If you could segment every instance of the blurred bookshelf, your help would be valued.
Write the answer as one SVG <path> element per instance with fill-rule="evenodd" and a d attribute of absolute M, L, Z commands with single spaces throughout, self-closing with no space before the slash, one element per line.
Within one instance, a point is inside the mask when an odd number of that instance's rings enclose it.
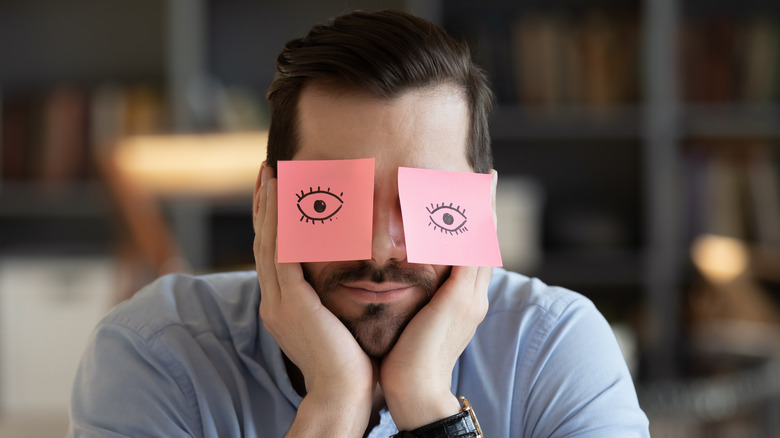
<path fill-rule="evenodd" d="M 85 1 L 77 8 L 52 0 L 0 3 L 0 99 L 2 106 L 0 157 L 0 255 L 9 256 L 30 251 L 63 253 L 72 248 L 112 257 L 125 235 L 111 191 L 94 159 L 118 138 L 131 135 L 252 131 L 264 129 L 268 119 L 263 96 L 274 72 L 274 60 L 284 42 L 348 9 L 389 7 L 408 10 L 434 20 L 467 42 L 488 73 L 499 100 L 491 122 L 496 167 L 503 182 L 521 180 L 532 196 L 511 198 L 535 203 L 526 233 L 539 241 L 517 243 L 535 255 L 507 267 L 587 294 L 613 323 L 628 325 L 639 346 L 637 380 L 644 382 L 683 377 L 690 368 L 688 332 L 698 317 L 691 309 L 706 281 L 689 254 L 699 235 L 712 234 L 734 238 L 752 248 L 780 248 L 780 123 L 780 3 L 768 0 L 566 0 L 561 2 L 492 0 L 319 1 L 303 6 L 277 2 L 186 0 L 115 2 Z M 163 213 L 194 270 L 216 270 L 251 265 L 251 198 L 238 196 L 227 200 L 191 197 L 162 199 Z M 778 299 L 778 280 L 770 275 L 756 280 L 774 301 Z M 755 256 L 750 263 L 765 266 L 770 258 Z"/>
<path fill-rule="evenodd" d="M 645 273 L 648 261 L 645 187 L 648 169 L 644 160 L 648 106 L 645 100 L 642 68 L 645 39 L 652 36 L 646 5 L 638 1 L 570 1 L 561 3 L 493 1 L 477 2 L 457 1 L 442 2 L 438 13 L 444 26 L 453 34 L 468 41 L 475 56 L 488 72 L 497 96 L 497 107 L 490 121 L 496 166 L 502 178 L 517 175 L 535 180 L 542 189 L 541 254 L 536 265 L 519 271 L 579 291 L 591 298 L 612 323 L 631 325 L 635 333 L 641 331 L 639 320 L 645 317 L 648 289 Z M 650 361 L 663 362 L 671 358 L 656 358 Z"/>
<path fill-rule="evenodd" d="M 636 376 L 640 382 L 670 381 L 666 392 L 639 384 L 648 413 L 674 418 L 670 405 L 682 423 L 655 430 L 665 436 L 697 436 L 696 421 L 731 436 L 776 436 L 777 393 L 748 396 L 732 387 L 719 392 L 731 408 L 718 414 L 697 412 L 695 407 L 716 384 L 706 379 L 720 374 L 704 364 L 713 360 L 732 364 L 733 381 L 756 379 L 756 374 L 770 373 L 779 351 L 775 348 L 749 358 L 726 348 L 703 358 L 696 333 L 709 324 L 728 326 L 735 321 L 768 323 L 768 334 L 776 330 L 780 287 L 776 276 L 767 274 L 766 266 L 780 266 L 779 258 L 756 253 L 780 249 L 780 139 L 777 122 L 780 109 L 780 5 L 771 1 L 703 1 L 695 0 L 527 2 L 492 1 L 444 1 L 439 14 L 448 30 L 465 38 L 491 75 L 499 102 L 491 123 L 497 167 L 502 177 L 516 173 L 536 179 L 544 189 L 542 260 L 529 273 L 587 294 L 612 322 L 626 321 L 639 341 L 640 365 Z M 733 261 L 733 245 L 748 255 L 745 269 L 725 286 L 696 264 L 694 250 L 701 241 L 728 241 L 724 248 L 708 247 L 711 254 Z M 724 417 L 751 417 L 755 427 L 723 422 Z M 696 379 L 696 383 L 676 385 L 675 379 Z M 767 379 L 764 388 L 775 387 Z"/>

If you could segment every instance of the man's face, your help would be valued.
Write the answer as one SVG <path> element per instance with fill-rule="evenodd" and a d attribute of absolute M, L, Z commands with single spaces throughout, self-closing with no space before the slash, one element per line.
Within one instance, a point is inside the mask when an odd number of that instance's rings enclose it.
<path fill-rule="evenodd" d="M 300 146 L 293 160 L 321 160 L 375 158 L 372 259 L 363 261 L 303 263 L 304 275 L 315 289 L 324 305 L 345 323 L 366 353 L 373 357 L 382 357 L 389 351 L 408 322 L 429 300 L 450 272 L 450 266 L 407 264 L 404 234 L 397 185 L 397 173 L 399 166 L 466 172 L 473 171 L 466 158 L 466 146 L 469 123 L 467 106 L 461 92 L 453 86 L 442 85 L 425 89 L 409 91 L 391 101 L 354 93 L 337 93 L 315 86 L 306 87 L 300 95 L 299 109 Z"/>

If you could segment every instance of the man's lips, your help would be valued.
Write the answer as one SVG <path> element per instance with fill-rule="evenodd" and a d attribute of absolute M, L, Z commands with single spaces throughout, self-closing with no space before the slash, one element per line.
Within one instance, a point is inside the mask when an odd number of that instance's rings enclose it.
<path fill-rule="evenodd" d="M 386 303 L 398 300 L 409 290 L 415 285 L 391 282 L 385 282 L 379 283 L 368 281 L 359 281 L 357 282 L 350 282 L 342 283 L 341 286 L 347 290 L 354 299 L 361 302 L 376 303 Z"/>
<path fill-rule="evenodd" d="M 382 293 L 390 292 L 396 290 L 409 288 L 412 285 L 393 282 L 383 282 L 379 283 L 370 281 L 359 281 L 357 282 L 346 282 L 342 284 L 342 286 L 353 289 L 361 289 L 369 292 Z"/>

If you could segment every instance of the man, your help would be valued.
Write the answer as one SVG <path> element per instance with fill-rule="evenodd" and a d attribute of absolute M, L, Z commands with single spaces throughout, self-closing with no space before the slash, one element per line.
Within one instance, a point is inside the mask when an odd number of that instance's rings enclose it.
<path fill-rule="evenodd" d="M 272 112 L 267 161 L 261 168 L 253 201 L 256 273 L 229 273 L 197 277 L 177 275 L 162 278 L 113 311 L 98 327 L 82 362 L 74 388 L 70 436 L 268 436 L 385 437 L 402 431 L 402 436 L 476 436 L 477 431 L 468 402 L 475 408 L 486 437 L 573 436 L 623 437 L 648 435 L 647 419 L 639 408 L 631 379 L 610 328 L 591 303 L 579 295 L 497 268 L 408 264 L 398 191 L 398 167 L 489 173 L 491 164 L 486 118 L 492 97 L 483 74 L 472 62 L 467 50 L 434 25 L 404 13 L 386 12 L 347 14 L 287 44 L 277 61 L 277 72 L 268 94 Z M 341 262 L 277 263 L 277 183 L 274 170 L 279 160 L 330 160 L 374 157 L 375 171 L 371 260 Z M 448 424 L 466 431 L 464 435 L 445 432 Z"/>

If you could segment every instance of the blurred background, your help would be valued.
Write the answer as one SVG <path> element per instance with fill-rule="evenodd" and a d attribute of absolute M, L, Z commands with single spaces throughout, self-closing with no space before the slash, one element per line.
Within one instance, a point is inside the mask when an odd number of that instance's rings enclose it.
<path fill-rule="evenodd" d="M 780 3 L 773 0 L 525 0 L 373 0 L 264 1 L 236 0 L 0 1 L 0 437 L 62 436 L 66 430 L 69 389 L 88 334 L 104 313 L 156 276 L 173 271 L 208 272 L 252 268 L 251 192 L 258 167 L 264 156 L 268 112 L 264 96 L 274 72 L 274 60 L 285 42 L 350 9 L 400 8 L 435 21 L 466 42 L 489 74 L 499 101 L 491 122 L 496 167 L 500 174 L 499 230 L 505 267 L 586 294 L 610 321 L 621 344 L 655 437 L 780 437 L 780 307 Z"/>

